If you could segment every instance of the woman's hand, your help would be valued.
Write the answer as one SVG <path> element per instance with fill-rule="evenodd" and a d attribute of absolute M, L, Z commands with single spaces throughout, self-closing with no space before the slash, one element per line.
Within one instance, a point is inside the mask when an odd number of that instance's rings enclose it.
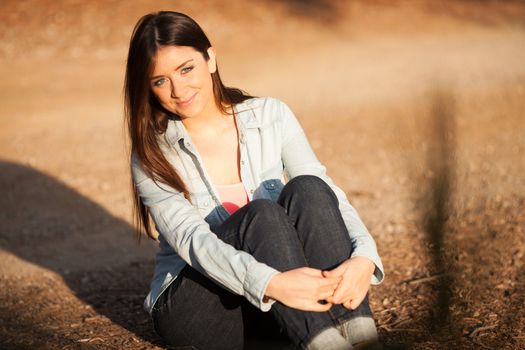
<path fill-rule="evenodd" d="M 356 309 L 364 299 L 370 286 L 370 281 L 375 269 L 375 264 L 367 258 L 363 257 L 353 257 L 343 262 L 335 269 L 328 271 L 323 271 L 323 276 L 328 278 L 341 277 L 342 280 L 337 287 L 333 296 L 328 298 L 327 302 L 334 304 L 342 304 L 348 309 Z"/>
<path fill-rule="evenodd" d="M 329 310 L 332 305 L 331 303 L 320 304 L 319 301 L 332 297 L 336 288 L 342 280 L 342 276 L 336 276 L 324 277 L 321 270 L 305 267 L 303 267 L 280 273 L 272 277 L 267 287 L 265 295 L 270 298 L 274 299 L 290 307 L 305 311 L 314 311 L 321 312 Z"/>

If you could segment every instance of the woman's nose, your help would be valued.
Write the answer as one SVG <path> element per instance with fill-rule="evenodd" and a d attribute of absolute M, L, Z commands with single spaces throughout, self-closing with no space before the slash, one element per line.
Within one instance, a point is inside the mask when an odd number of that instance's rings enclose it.
<path fill-rule="evenodd" d="M 171 89 L 171 96 L 172 98 L 176 98 L 177 85 L 173 79 L 170 79 Z"/>
<path fill-rule="evenodd" d="M 171 97 L 174 98 L 184 98 L 185 84 L 183 81 L 174 79 L 172 79 L 174 78 L 170 79 L 171 85 Z"/>

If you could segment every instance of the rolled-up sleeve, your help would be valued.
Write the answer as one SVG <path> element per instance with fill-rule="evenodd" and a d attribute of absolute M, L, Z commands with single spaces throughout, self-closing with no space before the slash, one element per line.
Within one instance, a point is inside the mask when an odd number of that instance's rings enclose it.
<path fill-rule="evenodd" d="M 374 240 L 360 218 L 357 212 L 349 202 L 345 193 L 338 187 L 334 183 L 329 176 L 326 175 L 326 168 L 319 161 L 315 155 L 298 120 L 288 106 L 283 102 L 276 100 L 279 106 L 279 114 L 283 117 L 282 126 L 283 139 L 282 148 L 282 158 L 285 170 L 288 174 L 290 179 L 299 175 L 314 175 L 324 180 L 331 188 L 335 193 L 339 202 L 339 207 L 351 240 L 354 249 L 351 257 L 361 256 L 370 259 L 375 265 L 375 270 L 371 280 L 372 285 L 381 283 L 384 278 L 384 272 L 382 263 L 377 251 L 377 248 Z"/>
<path fill-rule="evenodd" d="M 270 280 L 278 271 L 271 267 L 258 261 L 248 253 L 237 249 L 219 239 L 211 230 L 207 222 L 200 216 L 198 212 L 184 196 L 182 192 L 176 190 L 164 184 L 154 181 L 144 172 L 136 155 L 134 153 L 131 163 L 131 167 L 134 184 L 142 202 L 146 207 L 158 231 L 181 257 L 185 262 L 217 283 L 236 294 L 243 296 L 251 303 L 263 311 L 269 311 L 273 302 L 263 302 L 266 287 Z"/>

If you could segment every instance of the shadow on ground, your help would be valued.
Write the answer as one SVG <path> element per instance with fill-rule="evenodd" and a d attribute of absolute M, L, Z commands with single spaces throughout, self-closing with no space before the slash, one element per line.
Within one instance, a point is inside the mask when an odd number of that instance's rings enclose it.
<path fill-rule="evenodd" d="M 43 173 L 29 167 L 13 163 L 2 161 L 0 165 L 0 187 L 2 191 L 0 202 L 0 220 L 2 224 L 0 239 L 0 247 L 31 263 L 59 274 L 74 294 L 84 302 L 91 306 L 95 311 L 147 341 L 160 344 L 151 327 L 148 316 L 142 309 L 143 298 L 147 293 L 153 267 L 153 245 L 147 242 L 139 246 L 133 236 L 133 229 L 128 223 L 111 215 L 104 208 Z M 0 318 L 16 319 L 16 314 L 6 314 L 4 309 Z M 46 325 L 33 325 L 34 328 L 42 328 Z"/>
<path fill-rule="evenodd" d="M 15 163 L 0 161 L 0 187 L 2 194 L 0 201 L 0 220 L 2 224 L 0 239 L 0 248 L 28 262 L 56 273 L 61 276 L 69 289 L 84 303 L 88 305 L 99 315 L 107 317 L 112 323 L 122 326 L 136 336 L 157 346 L 164 346 L 161 340 L 154 332 L 148 315 L 143 309 L 143 299 L 148 292 L 151 275 L 154 265 L 155 244 L 144 239 L 139 246 L 134 236 L 133 228 L 126 222 L 113 216 L 102 207 L 53 178 L 35 169 Z M 79 340 L 72 337 L 55 334 L 53 320 L 36 314 L 34 320 L 21 315 L 19 305 L 0 305 L 0 324 L 4 324 L 3 332 L 26 334 L 31 329 L 31 339 L 24 341 L 23 345 L 44 348 L 51 343 L 55 347 L 64 347 Z M 36 288 L 18 285 L 15 281 L 11 292 L 5 290 L 0 299 L 17 298 L 33 305 L 38 303 L 47 304 L 49 298 L 53 297 L 53 290 L 58 288 L 56 279 L 37 278 Z M 284 349 L 288 345 L 282 340 L 263 340 L 250 337 L 245 347 L 252 350 L 267 349 Z M 111 332 L 102 325 L 100 331 L 105 337 Z M 42 299 L 42 290 L 48 292 L 52 296 Z M 69 308 L 57 300 L 60 309 Z M 12 277 L 17 278 L 17 271 L 12 271 Z M 83 310 L 67 310 L 81 314 Z M 105 344 L 120 346 L 125 344 Z"/>

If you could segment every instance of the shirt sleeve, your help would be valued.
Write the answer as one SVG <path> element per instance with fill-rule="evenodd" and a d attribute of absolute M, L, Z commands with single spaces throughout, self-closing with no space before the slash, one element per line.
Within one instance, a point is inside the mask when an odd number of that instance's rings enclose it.
<path fill-rule="evenodd" d="M 185 262 L 217 283 L 236 294 L 244 296 L 248 301 L 263 311 L 268 311 L 274 301 L 263 301 L 264 293 L 271 278 L 279 272 L 266 264 L 259 262 L 249 253 L 239 250 L 221 240 L 211 231 L 207 222 L 200 216 L 198 212 L 184 196 L 183 193 L 163 184 L 154 181 L 144 172 L 136 155 L 134 153 L 131 164 L 133 180 L 141 200 L 148 210 L 157 230 L 181 257 Z"/>
<path fill-rule="evenodd" d="M 288 174 L 290 179 L 299 175 L 314 175 L 324 180 L 336 194 L 339 202 L 339 207 L 351 240 L 354 249 L 351 257 L 361 256 L 370 259 L 375 265 L 375 270 L 371 280 L 371 284 L 378 284 L 382 282 L 384 278 L 384 272 L 382 263 L 377 251 L 377 248 L 374 240 L 360 218 L 357 212 L 349 202 L 345 193 L 338 187 L 334 183 L 330 177 L 326 175 L 326 168 L 318 160 L 313 151 L 299 122 L 289 107 L 283 102 L 277 100 L 279 105 L 279 112 L 283 119 L 282 128 L 283 137 L 282 150 L 282 158 L 285 170 Z"/>

